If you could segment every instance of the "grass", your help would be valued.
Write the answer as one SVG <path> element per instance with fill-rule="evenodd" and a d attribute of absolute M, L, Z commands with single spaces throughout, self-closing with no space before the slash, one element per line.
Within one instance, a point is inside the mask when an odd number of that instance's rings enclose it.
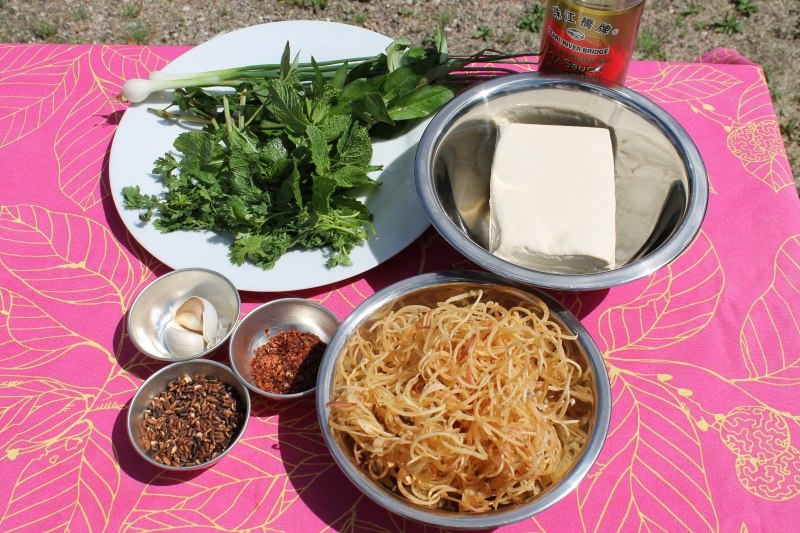
<path fill-rule="evenodd" d="M 58 31 L 57 27 L 54 23 L 47 21 L 38 21 L 31 26 L 31 31 L 36 38 L 41 40 L 45 40 L 49 39 L 55 35 Z"/>
<path fill-rule="evenodd" d="M 758 6 L 751 0 L 732 0 L 736 13 L 743 16 L 748 18 L 757 12 L 758 12 Z"/>
<path fill-rule="evenodd" d="M 367 17 L 366 13 L 361 12 L 357 12 L 352 15 L 351 22 L 356 25 L 363 26 L 366 21 L 368 20 L 368 15 Z"/>
<path fill-rule="evenodd" d="M 150 40 L 152 32 L 148 25 L 140 22 L 137 22 L 128 28 L 125 35 L 126 42 L 138 45 L 147 44 Z"/>
<path fill-rule="evenodd" d="M 662 61 L 667 61 L 668 57 L 664 47 L 664 43 L 662 37 L 658 35 L 655 31 L 649 28 L 643 28 L 639 33 L 636 44 L 636 48 L 642 55 L 646 59 L 650 59 Z"/>
<path fill-rule="evenodd" d="M 84 6 L 78 6 L 71 11 L 70 15 L 72 20 L 79 22 L 85 20 L 89 17 L 89 13 Z"/>
<path fill-rule="evenodd" d="M 694 16 L 698 15 L 703 12 L 703 8 L 695 2 L 690 2 L 690 5 L 685 8 L 680 12 L 675 20 L 675 25 L 678 27 L 683 27 L 687 19 Z"/>
<path fill-rule="evenodd" d="M 521 17 L 516 22 L 516 28 L 527 30 L 534 33 L 537 33 L 541 31 L 545 13 L 544 7 L 540 3 L 525 11 Z"/>
<path fill-rule="evenodd" d="M 485 42 L 489 41 L 493 36 L 493 29 L 488 26 L 483 25 L 479 26 L 472 36 L 473 39 L 479 39 Z"/>
<path fill-rule="evenodd" d="M 724 33 L 728 35 L 736 34 L 741 32 L 741 24 L 735 13 L 728 12 L 722 21 L 715 21 L 709 24 L 709 28 L 717 32 Z"/>
<path fill-rule="evenodd" d="M 137 18 L 141 13 L 143 8 L 141 2 L 136 2 L 132 3 L 128 3 L 123 5 L 122 12 L 122 17 L 127 18 Z"/>
<path fill-rule="evenodd" d="M 517 34 L 512 32 L 504 32 L 499 38 L 499 42 L 505 47 L 509 47 L 517 42 L 518 38 Z"/>
<path fill-rule="evenodd" d="M 689 6 L 685 8 L 680 12 L 680 16 L 684 17 L 684 18 L 695 15 L 699 15 L 703 10 L 702 6 L 697 4 L 697 2 L 690 2 Z"/>
<path fill-rule="evenodd" d="M 774 102 L 777 102 L 781 100 L 783 96 L 779 90 L 775 88 L 775 84 L 771 82 L 773 73 L 773 65 L 771 64 L 765 63 L 761 65 L 761 67 L 764 74 L 765 81 L 769 90 L 771 97 Z"/>
<path fill-rule="evenodd" d="M 797 118 L 793 117 L 780 123 L 780 131 L 790 142 L 794 142 L 800 139 L 798 135 L 800 132 L 800 122 Z"/>
<path fill-rule="evenodd" d="M 315 14 L 323 10 L 327 5 L 327 0 L 282 0 L 286 2 L 291 5 L 304 8 L 311 8 Z"/>

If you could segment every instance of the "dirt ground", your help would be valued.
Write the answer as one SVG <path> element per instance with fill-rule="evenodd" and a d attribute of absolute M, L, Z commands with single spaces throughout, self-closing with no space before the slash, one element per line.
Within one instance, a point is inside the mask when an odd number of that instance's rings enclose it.
<path fill-rule="evenodd" d="M 538 52 L 543 1 L 439 0 L 254 0 L 233 1 L 185 0 L 179 2 L 159 0 L 0 0 L 0 42 L 130 43 L 180 45 L 199 44 L 219 33 L 263 22 L 298 19 L 332 20 L 361 26 L 394 37 L 405 37 L 420 43 L 441 22 L 446 30 L 452 53 L 466 53 L 490 47 L 509 52 Z M 796 65 L 800 64 L 800 0 L 647 0 L 637 42 L 636 59 L 692 61 L 716 46 L 732 48 L 764 68 L 796 182 L 800 186 L 800 85 L 797 81 Z"/>

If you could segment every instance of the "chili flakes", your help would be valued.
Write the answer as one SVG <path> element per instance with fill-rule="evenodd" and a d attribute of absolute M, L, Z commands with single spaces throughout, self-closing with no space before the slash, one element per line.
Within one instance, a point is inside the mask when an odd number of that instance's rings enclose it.
<path fill-rule="evenodd" d="M 255 382 L 261 389 L 274 394 L 289 394 L 303 392 L 315 386 L 317 373 L 327 344 L 315 334 L 287 328 L 270 337 L 266 343 L 256 348 L 250 363 L 250 368 Z"/>

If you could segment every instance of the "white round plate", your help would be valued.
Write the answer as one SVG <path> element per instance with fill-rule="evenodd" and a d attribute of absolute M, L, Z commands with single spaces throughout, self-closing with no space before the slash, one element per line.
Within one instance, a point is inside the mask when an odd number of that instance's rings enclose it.
<path fill-rule="evenodd" d="M 136 240 L 157 259 L 173 269 L 201 267 L 217 271 L 230 279 L 239 290 L 266 292 L 300 290 L 337 282 L 360 274 L 380 264 L 404 249 L 427 229 L 430 222 L 416 194 L 413 171 L 416 148 L 426 123 L 422 123 L 402 136 L 391 140 L 374 142 L 372 164 L 384 166 L 374 177 L 382 186 L 364 200 L 374 217 L 375 235 L 370 235 L 369 241 L 351 252 L 352 265 L 327 268 L 325 253 L 320 250 L 290 252 L 280 259 L 274 268 L 265 270 L 249 264 L 238 266 L 231 263 L 228 257 L 229 238 L 209 232 L 182 231 L 163 233 L 140 221 L 138 211 L 125 209 L 121 192 L 124 186 L 139 185 L 144 194 L 160 194 L 164 187 L 152 173 L 154 160 L 174 149 L 172 143 L 184 127 L 163 120 L 148 112 L 147 107 L 163 107 L 171 101 L 171 93 L 160 93 L 138 104 L 131 104 L 122 117 L 111 146 L 109 167 L 110 185 L 115 205 L 124 224 Z M 287 21 L 253 26 L 220 35 L 188 51 L 164 68 L 166 72 L 187 73 L 264 63 L 279 63 L 285 46 L 289 41 L 292 58 L 299 53 L 301 63 L 309 61 L 312 56 L 318 61 L 373 55 L 384 51 L 393 39 L 362 28 L 322 21 Z"/>

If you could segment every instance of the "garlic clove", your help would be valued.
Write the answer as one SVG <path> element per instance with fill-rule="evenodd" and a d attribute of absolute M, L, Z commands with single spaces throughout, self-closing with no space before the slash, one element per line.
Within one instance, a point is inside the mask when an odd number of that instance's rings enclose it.
<path fill-rule="evenodd" d="M 165 336 L 164 338 L 167 349 L 171 354 L 177 357 L 186 357 L 198 354 L 204 351 L 206 346 L 204 338 L 201 334 L 186 329 L 173 321 L 168 324 L 165 330 Z"/>
<path fill-rule="evenodd" d="M 213 346 L 219 342 L 221 326 L 220 326 L 217 312 L 215 308 L 208 300 L 196 296 L 192 296 L 175 305 L 172 310 L 173 320 L 172 324 L 183 328 L 187 331 L 193 333 L 201 338 L 205 343 L 205 347 Z"/>
<path fill-rule="evenodd" d="M 184 300 L 173 308 L 173 317 L 176 322 L 187 329 L 201 334 L 204 330 L 204 322 L 209 321 L 216 327 L 217 315 L 215 308 L 208 300 L 200 297 L 193 296 Z"/>
<path fill-rule="evenodd" d="M 208 346 L 213 346 L 219 341 L 220 331 L 220 325 L 217 312 L 213 305 L 207 302 L 206 303 L 202 316 L 202 334 Z"/>

